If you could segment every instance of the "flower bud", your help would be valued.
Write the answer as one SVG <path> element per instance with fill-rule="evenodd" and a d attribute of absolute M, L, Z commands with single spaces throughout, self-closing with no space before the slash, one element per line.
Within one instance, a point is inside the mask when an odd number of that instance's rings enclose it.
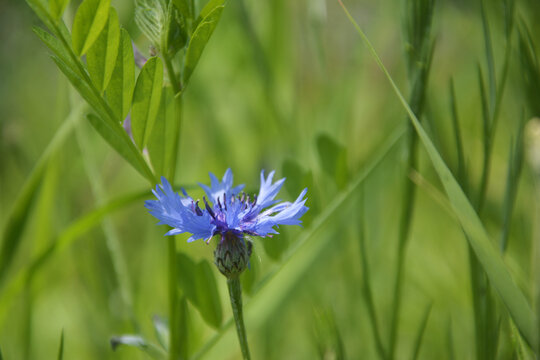
<path fill-rule="evenodd" d="M 221 240 L 217 246 L 216 250 L 214 252 L 214 261 L 220 272 L 228 278 L 233 278 L 241 274 L 249 265 L 249 261 L 252 250 L 252 243 L 249 241 L 246 242 L 244 238 L 232 232 L 223 233 Z"/>

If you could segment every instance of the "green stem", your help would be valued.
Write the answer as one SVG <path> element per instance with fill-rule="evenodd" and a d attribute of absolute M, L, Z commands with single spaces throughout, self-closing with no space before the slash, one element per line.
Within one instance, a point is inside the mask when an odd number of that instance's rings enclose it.
<path fill-rule="evenodd" d="M 169 295 L 169 316 L 170 320 L 169 331 L 169 342 L 170 346 L 169 355 L 169 360 L 176 360 L 181 358 L 181 354 L 179 344 L 180 333 L 179 322 L 179 299 L 177 287 L 178 282 L 177 275 L 177 252 L 175 238 L 169 237 L 168 242 L 169 270 L 169 287 L 168 291 Z M 175 114 L 177 117 L 175 132 L 176 133 L 174 151 L 171 159 L 171 163 L 167 165 L 166 174 L 171 182 L 174 182 L 176 162 L 178 154 L 180 132 L 181 116 L 181 84 L 174 70 L 170 57 L 164 53 L 163 58 L 171 85 L 175 96 Z"/>
<path fill-rule="evenodd" d="M 235 321 L 237 332 L 244 360 L 249 360 L 250 356 L 247 339 L 243 316 L 242 298 L 240 282 L 238 276 L 227 279 L 227 281 L 231 304 Z"/>
<path fill-rule="evenodd" d="M 371 280 L 366 245 L 365 246 L 364 212 L 363 208 L 364 206 L 362 200 L 361 211 L 360 232 L 359 236 L 360 250 L 360 256 L 363 280 L 363 294 L 365 299 L 375 341 L 377 351 L 381 360 L 387 359 L 386 353 L 382 342 L 380 329 L 379 329 L 371 285 Z"/>
<path fill-rule="evenodd" d="M 174 94 L 176 95 L 181 92 L 181 85 L 179 80 L 175 72 L 170 58 L 167 54 L 163 54 L 163 58 L 168 75 Z"/>
<path fill-rule="evenodd" d="M 402 289 L 404 273 L 407 241 L 409 237 L 410 230 L 412 222 L 412 216 L 414 207 L 415 191 L 415 185 L 408 177 L 404 178 L 405 184 L 402 207 L 398 243 L 397 262 L 395 275 L 394 286 L 390 335 L 389 359 L 394 359 L 395 349 L 397 338 L 397 332 L 399 325 L 399 321 L 401 309 Z M 409 127 L 410 134 L 409 143 L 409 157 L 406 171 L 408 172 L 416 168 L 417 137 L 411 124 Z"/>
<path fill-rule="evenodd" d="M 170 346 L 169 357 L 170 360 L 178 360 L 180 356 L 180 350 L 178 341 L 177 341 L 179 333 L 178 322 L 177 320 L 178 316 L 178 303 L 177 280 L 176 247 L 175 236 L 171 236 L 167 238 L 168 244 L 168 253 L 169 257 L 168 261 L 169 273 L 169 312 L 170 320 L 169 329 L 169 342 Z"/>

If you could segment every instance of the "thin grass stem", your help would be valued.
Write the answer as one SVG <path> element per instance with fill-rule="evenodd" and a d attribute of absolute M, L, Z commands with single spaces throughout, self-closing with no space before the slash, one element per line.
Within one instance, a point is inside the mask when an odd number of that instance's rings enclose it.
<path fill-rule="evenodd" d="M 376 346 L 376 349 L 381 359 L 387 359 L 386 352 L 382 343 L 381 334 L 378 324 L 376 311 L 373 299 L 373 295 L 371 285 L 371 280 L 368 260 L 367 257 L 367 251 L 365 243 L 365 221 L 363 207 L 364 209 L 363 201 L 361 201 L 361 213 L 359 237 L 361 266 L 362 267 L 363 287 L 363 293 L 366 303 L 369 317 L 372 328 Z"/>

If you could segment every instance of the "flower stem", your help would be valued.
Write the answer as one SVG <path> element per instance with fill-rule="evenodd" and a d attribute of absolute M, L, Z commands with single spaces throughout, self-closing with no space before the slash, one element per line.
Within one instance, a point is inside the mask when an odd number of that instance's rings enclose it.
<path fill-rule="evenodd" d="M 250 356 L 247 339 L 244 323 L 243 314 L 242 300 L 241 287 L 240 282 L 238 276 L 234 276 L 236 277 L 228 278 L 227 281 L 231 304 L 235 321 L 238 336 L 244 360 L 249 360 Z"/>

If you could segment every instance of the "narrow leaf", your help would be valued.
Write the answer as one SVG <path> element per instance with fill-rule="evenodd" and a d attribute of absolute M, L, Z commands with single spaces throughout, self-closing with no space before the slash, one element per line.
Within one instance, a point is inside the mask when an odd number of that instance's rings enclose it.
<path fill-rule="evenodd" d="M 185 87 L 187 85 L 194 70 L 201 56 L 204 49 L 217 25 L 221 16 L 224 6 L 219 6 L 209 13 L 196 28 L 189 43 L 185 58 L 185 63 L 183 77 Z"/>
<path fill-rule="evenodd" d="M 317 147 L 322 168 L 328 175 L 332 177 L 340 189 L 344 188 L 347 183 L 348 174 L 347 165 L 347 152 L 345 147 L 339 144 L 329 136 L 325 134 L 322 134 L 317 137 Z"/>
<path fill-rule="evenodd" d="M 87 118 L 91 124 L 106 141 L 126 160 L 143 176 L 148 179 L 152 183 L 157 183 L 155 177 L 142 156 L 135 147 L 131 140 L 118 123 L 118 128 L 112 127 L 107 123 L 96 116 L 92 114 L 88 114 Z"/>
<path fill-rule="evenodd" d="M 160 58 L 154 57 L 148 60 L 142 69 L 137 79 L 133 96 L 133 102 L 131 116 L 131 122 L 134 140 L 138 147 L 142 150 L 146 145 L 150 136 L 160 105 L 161 94 L 162 90 L 163 72 L 163 68 Z"/>
<path fill-rule="evenodd" d="M 225 3 L 225 0 L 209 0 L 206 4 L 202 9 L 195 23 L 194 24 L 194 28 L 198 28 L 196 27 L 213 11 L 219 7 L 224 7 Z"/>
<path fill-rule="evenodd" d="M 43 22 L 49 30 L 53 29 L 55 25 L 55 20 L 51 16 L 50 12 L 48 11 L 47 4 L 42 0 L 26 0 L 27 3 L 34 12 Z"/>
<path fill-rule="evenodd" d="M 60 344 L 58 354 L 58 360 L 63 360 L 64 354 L 64 331 L 63 329 L 61 333 Z"/>
<path fill-rule="evenodd" d="M 76 54 L 80 56 L 84 55 L 97 39 L 107 22 L 110 5 L 110 0 L 84 0 L 79 7 L 75 15 L 72 32 L 72 45 Z"/>
<path fill-rule="evenodd" d="M 102 93 L 106 89 L 111 77 L 116 64 L 116 59 L 119 51 L 120 37 L 120 28 L 117 14 L 113 7 L 109 12 L 109 16 L 107 24 L 93 45 L 89 48 L 87 56 L 87 62 L 88 70 L 92 79 L 98 90 Z"/>
<path fill-rule="evenodd" d="M 416 360 L 418 357 L 421 347 L 423 338 L 429 317 L 432 308 L 432 304 L 430 304 L 426 307 L 419 329 L 418 327 L 418 332 L 416 338 L 413 353 L 411 357 L 411 360 Z"/>
<path fill-rule="evenodd" d="M 99 97 L 93 91 L 90 84 L 68 65 L 59 58 L 55 56 L 51 56 L 53 60 L 61 71 L 68 79 L 73 86 L 79 93 L 88 103 L 97 112 L 106 119 L 109 119 L 107 115 L 107 111 L 101 102 Z"/>
<path fill-rule="evenodd" d="M 66 8 L 70 1 L 71 0 L 49 0 L 49 6 L 51 14 L 55 19 L 60 19 L 62 16 Z"/>
<path fill-rule="evenodd" d="M 109 83 L 106 92 L 107 100 L 120 122 L 128 115 L 131 104 L 135 79 L 135 72 L 134 57 L 131 39 L 128 33 L 125 29 L 120 29 L 120 42 L 116 59 L 116 63 Z"/>
<path fill-rule="evenodd" d="M 426 132 L 416 117 L 367 37 L 352 17 L 341 1 L 339 0 L 340 4 L 351 22 L 365 43 L 379 67 L 383 72 L 401 103 L 407 112 L 415 128 L 444 187 L 448 197 L 463 229 L 466 233 L 471 246 L 476 254 L 491 283 L 498 293 L 520 331 L 533 349 L 538 350 L 538 330 L 534 315 L 524 295 L 514 282 L 507 267 L 498 251 L 494 248 L 478 215 L 448 168 Z"/>
<path fill-rule="evenodd" d="M 80 79 L 82 76 L 77 65 L 74 61 L 70 56 L 68 51 L 62 43 L 54 36 L 49 33 L 38 27 L 34 27 L 33 30 L 34 32 L 45 44 L 63 63 L 67 65 L 72 72 L 77 75 Z"/>
<path fill-rule="evenodd" d="M 175 149 L 176 139 L 179 135 L 176 130 L 176 119 L 175 100 L 171 88 L 169 87 L 164 89 L 161 99 L 161 103 L 158 115 L 151 134 L 148 144 L 148 149 L 154 170 L 157 176 L 166 175 L 167 166 L 171 163 L 171 158 Z"/>
<path fill-rule="evenodd" d="M 174 5 L 183 17 L 190 19 L 192 17 L 190 8 L 189 0 L 172 0 L 172 1 Z"/>

